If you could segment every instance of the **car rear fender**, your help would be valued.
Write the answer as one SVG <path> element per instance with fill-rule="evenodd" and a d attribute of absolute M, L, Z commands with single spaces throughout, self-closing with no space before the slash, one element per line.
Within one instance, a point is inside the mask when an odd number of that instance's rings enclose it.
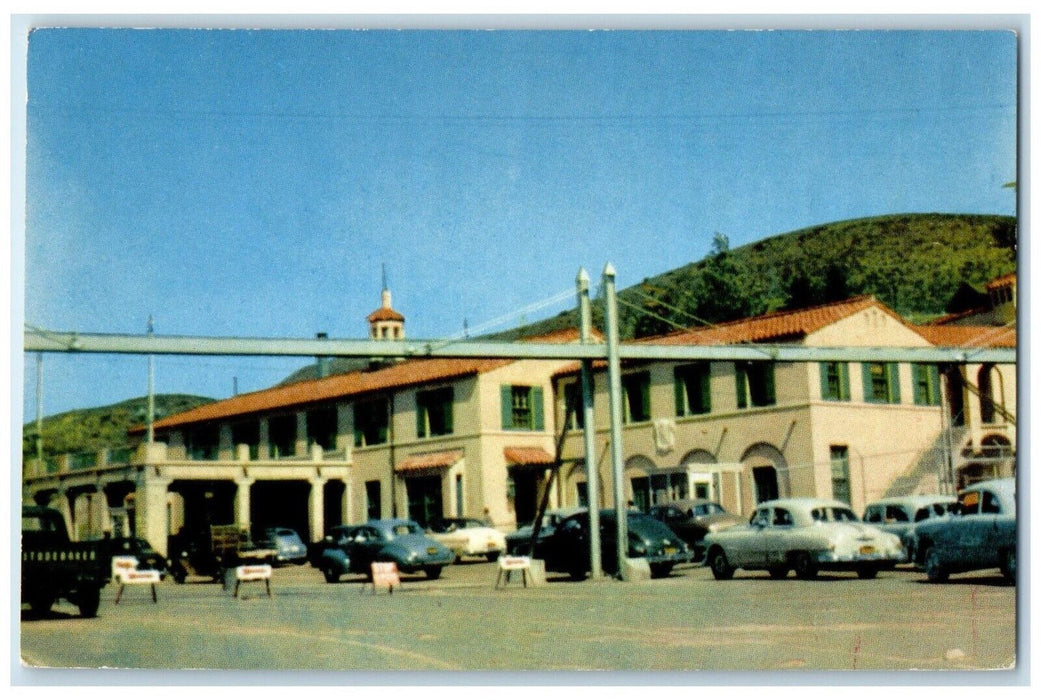
<path fill-rule="evenodd" d="M 325 570 L 331 567 L 335 567 L 342 572 L 347 572 L 350 566 L 350 559 L 344 551 L 339 549 L 327 549 L 322 554 L 320 558 L 320 565 L 318 568 Z"/>

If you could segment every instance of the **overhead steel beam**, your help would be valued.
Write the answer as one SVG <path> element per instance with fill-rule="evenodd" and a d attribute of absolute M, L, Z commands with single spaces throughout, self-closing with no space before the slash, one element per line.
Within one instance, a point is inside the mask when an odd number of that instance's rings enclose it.
<path fill-rule="evenodd" d="M 607 346 L 603 343 L 494 342 L 475 340 L 407 340 L 401 341 L 334 339 L 255 338 L 104 334 L 32 329 L 24 332 L 24 352 L 166 355 L 420 358 L 424 357 L 583 360 L 607 360 Z M 958 348 L 924 347 L 816 347 L 776 344 L 698 345 L 666 345 L 641 342 L 621 344 L 619 351 L 621 360 L 771 360 L 781 362 L 810 362 L 833 361 L 937 363 L 1016 363 L 1017 353 L 1015 348 L 968 347 Z"/>

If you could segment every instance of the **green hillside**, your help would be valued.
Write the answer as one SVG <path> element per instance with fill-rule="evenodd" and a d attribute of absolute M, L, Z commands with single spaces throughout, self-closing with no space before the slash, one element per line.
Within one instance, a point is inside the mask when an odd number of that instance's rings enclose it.
<path fill-rule="evenodd" d="M 124 446 L 128 444 L 127 432 L 130 427 L 144 424 L 147 419 L 147 397 L 139 397 L 109 406 L 75 410 L 46 417 L 42 420 L 43 454 L 47 456 Z M 156 419 L 212 402 L 213 399 L 190 395 L 164 394 L 155 396 L 155 415 Z M 32 421 L 23 426 L 23 457 L 35 456 L 36 423 Z"/>
<path fill-rule="evenodd" d="M 865 294 L 873 295 L 909 319 L 925 319 L 945 313 L 949 302 L 964 285 L 979 289 L 991 279 L 1016 270 L 1017 237 L 1015 217 L 986 215 L 903 214 L 832 223 L 783 234 L 730 250 L 726 236 L 717 233 L 710 254 L 700 261 L 689 263 L 619 292 L 619 325 L 622 338 L 644 337 L 686 327 L 733 320 L 779 310 L 801 308 Z M 577 311 L 571 310 L 546 320 L 494 335 L 498 339 L 512 339 L 577 325 Z M 602 328 L 602 306 L 594 303 L 594 322 Z"/>

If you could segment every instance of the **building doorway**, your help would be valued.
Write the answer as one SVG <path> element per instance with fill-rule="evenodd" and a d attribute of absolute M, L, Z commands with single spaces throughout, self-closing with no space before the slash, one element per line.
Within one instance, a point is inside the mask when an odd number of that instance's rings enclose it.
<path fill-rule="evenodd" d="M 776 468 L 770 466 L 752 467 L 753 482 L 755 487 L 756 503 L 772 500 L 779 498 L 779 488 Z"/>
<path fill-rule="evenodd" d="M 424 527 L 444 517 L 443 507 L 442 480 L 439 476 L 412 477 L 405 480 L 409 518 Z"/>

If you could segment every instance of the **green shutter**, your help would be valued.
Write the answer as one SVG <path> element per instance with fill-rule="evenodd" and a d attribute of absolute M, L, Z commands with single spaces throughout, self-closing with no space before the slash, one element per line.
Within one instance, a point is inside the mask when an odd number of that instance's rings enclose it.
<path fill-rule="evenodd" d="M 446 434 L 452 434 L 454 431 L 453 421 L 454 413 L 454 391 L 452 388 L 448 388 L 445 393 L 445 402 L 444 406 L 445 418 L 445 428 Z"/>
<path fill-rule="evenodd" d="M 820 382 L 820 394 L 823 399 L 827 400 L 835 398 L 829 395 L 828 384 L 828 367 L 830 363 L 823 362 L 819 363 L 818 362 Z"/>
<path fill-rule="evenodd" d="M 842 362 L 838 364 L 841 388 L 841 393 L 840 398 L 845 401 L 849 401 L 851 397 L 849 378 L 849 370 L 848 363 Z"/>
<path fill-rule="evenodd" d="M 735 362 L 735 373 L 736 389 L 737 407 L 742 409 L 747 407 L 747 402 L 746 373 L 743 364 Z"/>
<path fill-rule="evenodd" d="M 674 383 L 675 405 L 676 417 L 682 417 L 686 415 L 686 383 L 683 368 L 678 367 L 674 369 Z"/>
<path fill-rule="evenodd" d="M 645 373 L 641 378 L 640 382 L 641 396 L 641 420 L 649 420 L 651 416 L 650 405 L 650 382 L 649 373 Z"/>
<path fill-rule="evenodd" d="M 937 365 L 929 365 L 930 377 L 930 405 L 940 405 L 940 386 L 941 388 L 939 373 L 939 369 Z"/>
<path fill-rule="evenodd" d="M 873 402 L 877 400 L 873 396 L 873 390 L 870 370 L 871 366 L 870 363 L 861 363 L 861 369 L 864 397 L 865 402 Z"/>
<path fill-rule="evenodd" d="M 422 394 L 416 394 L 416 434 L 418 438 L 426 437 L 427 433 L 426 426 L 426 409 L 422 398 Z"/>
<path fill-rule="evenodd" d="M 899 364 L 895 363 L 887 363 L 887 373 L 890 392 L 890 403 L 899 404 L 901 400 L 900 393 L 899 370 Z"/>
<path fill-rule="evenodd" d="M 699 408 L 701 413 L 707 413 L 711 412 L 711 374 L 710 365 L 706 363 L 701 366 L 699 377 L 700 388 L 702 404 Z"/>
<path fill-rule="evenodd" d="M 508 430 L 513 428 L 512 411 L 512 387 L 509 385 L 501 385 L 501 404 L 502 430 Z"/>
<path fill-rule="evenodd" d="M 776 405 L 775 373 L 776 365 L 772 362 L 764 365 L 764 375 L 766 399 L 766 405 Z"/>
<path fill-rule="evenodd" d="M 544 429 L 544 418 L 543 391 L 542 387 L 537 386 L 532 388 L 531 394 L 532 412 L 534 423 L 534 430 L 540 431 Z"/>

